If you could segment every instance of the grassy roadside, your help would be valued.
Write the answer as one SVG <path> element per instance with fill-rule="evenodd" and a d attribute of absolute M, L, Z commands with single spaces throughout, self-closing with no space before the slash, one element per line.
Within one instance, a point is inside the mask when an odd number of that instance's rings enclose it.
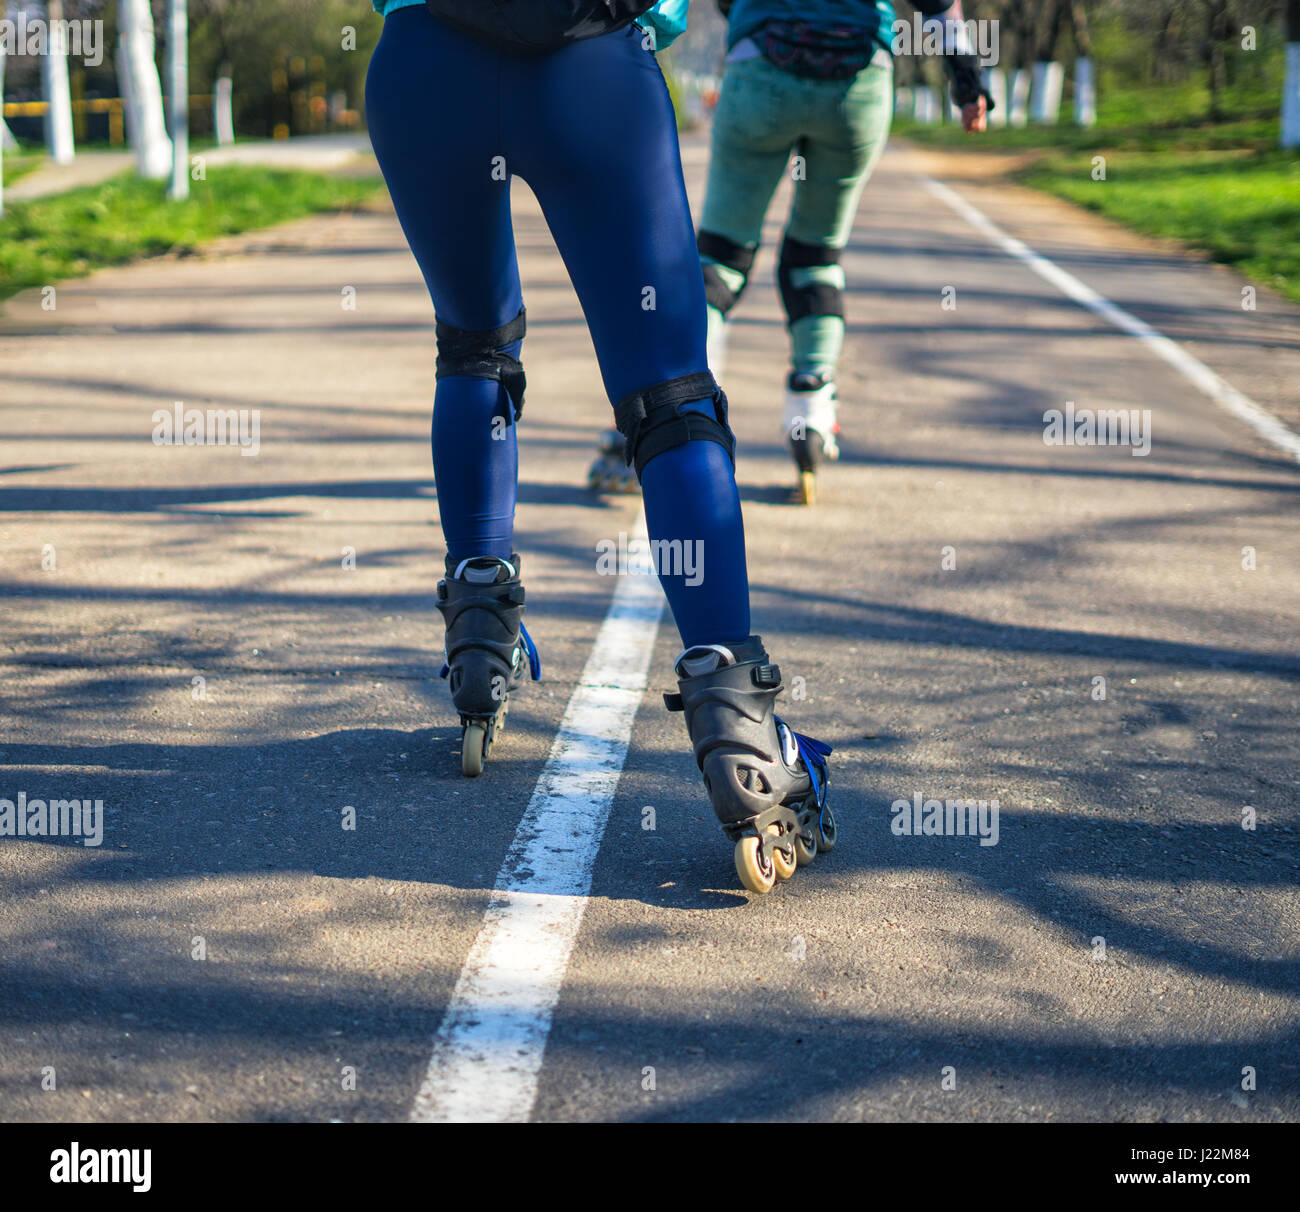
<path fill-rule="evenodd" d="M 0 300 L 28 288 L 87 274 L 98 268 L 153 255 L 194 249 L 213 238 L 268 226 L 317 212 L 352 208 L 373 196 L 382 185 L 378 177 L 340 177 L 239 165 L 226 165 L 209 169 L 206 181 L 191 182 L 191 198 L 182 204 L 167 201 L 164 184 L 126 175 L 102 184 L 13 205 L 0 220 Z"/>
<path fill-rule="evenodd" d="M 44 152 L 11 152 L 4 153 L 3 160 L 3 177 L 6 188 L 35 170 L 44 160 Z"/>
<path fill-rule="evenodd" d="M 1093 181 L 1092 154 L 1049 154 L 1021 172 L 1020 180 L 1098 212 L 1145 233 L 1178 240 L 1300 302 L 1300 156 L 1278 151 L 1231 150 L 1118 152 L 1106 153 L 1105 181 Z"/>
<path fill-rule="evenodd" d="M 1068 125 L 991 130 L 985 137 L 969 138 L 953 127 L 925 127 L 900 119 L 895 131 L 924 145 L 962 150 L 971 154 L 1019 152 L 1027 153 L 1011 180 L 1055 194 L 1147 234 L 1178 240 L 1300 302 L 1300 155 L 1278 149 L 1278 119 L 1266 109 L 1250 106 L 1222 120 L 1188 120 L 1187 115 L 1205 113 L 1200 98 L 1163 90 L 1160 94 L 1130 93 L 1109 98 L 1105 123 L 1085 132 Z M 1094 180 L 1098 157 L 1104 157 L 1105 180 Z"/>

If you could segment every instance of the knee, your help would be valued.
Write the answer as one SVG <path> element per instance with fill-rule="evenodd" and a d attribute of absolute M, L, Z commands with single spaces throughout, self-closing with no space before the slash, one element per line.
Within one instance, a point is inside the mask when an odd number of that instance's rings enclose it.
<path fill-rule="evenodd" d="M 525 334 L 525 311 L 522 307 L 514 319 L 493 330 L 466 330 L 438 321 L 436 325 L 437 359 L 436 377 L 458 376 L 492 379 L 500 383 L 512 402 L 515 421 L 521 416 L 526 382 L 521 361 L 508 351 L 511 345 L 522 340 Z"/>
<path fill-rule="evenodd" d="M 697 238 L 697 245 L 701 259 L 707 302 L 725 316 L 739 299 L 744 290 L 757 250 L 746 245 L 738 243 L 718 233 L 701 230 Z"/>
<path fill-rule="evenodd" d="M 786 235 L 781 249 L 778 268 L 778 279 L 783 303 L 790 325 L 809 316 L 831 316 L 843 318 L 843 294 L 845 283 L 843 270 L 839 263 L 841 249 L 804 243 Z"/>
<path fill-rule="evenodd" d="M 710 441 L 722 446 L 734 464 L 735 439 L 728 422 L 726 397 L 710 372 L 700 372 L 665 381 L 626 396 L 615 405 L 616 424 L 625 441 L 625 457 L 628 465 L 634 466 L 639 480 L 646 464 L 657 455 L 692 441 Z M 688 407 L 702 401 L 711 407 Z"/>

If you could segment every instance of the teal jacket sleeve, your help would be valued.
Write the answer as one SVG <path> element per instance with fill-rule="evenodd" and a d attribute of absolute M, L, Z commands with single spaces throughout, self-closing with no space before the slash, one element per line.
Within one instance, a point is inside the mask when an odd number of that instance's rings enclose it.
<path fill-rule="evenodd" d="M 656 4 L 638 19 L 638 24 L 653 31 L 656 51 L 662 51 L 686 30 L 687 22 L 688 0 L 659 0 Z"/>

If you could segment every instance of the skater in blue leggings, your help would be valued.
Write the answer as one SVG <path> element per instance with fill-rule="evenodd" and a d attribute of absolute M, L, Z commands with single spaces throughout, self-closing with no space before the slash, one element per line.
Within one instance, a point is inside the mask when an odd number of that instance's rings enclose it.
<path fill-rule="evenodd" d="M 515 428 L 523 416 L 525 315 L 510 217 L 510 179 L 520 175 L 536 195 L 581 302 L 629 462 L 641 483 L 651 540 L 701 544 L 702 566 L 692 577 L 659 573 L 685 648 L 676 665 L 680 691 L 668 705 L 683 712 L 715 810 L 734 843 L 742 882 L 759 893 L 833 843 L 834 826 L 825 802 L 827 747 L 792 732 L 772 713 L 781 675 L 751 631 L 744 536 L 725 398 L 708 369 L 704 289 L 680 164 L 672 105 L 654 51 L 684 26 L 685 0 L 583 0 L 540 6 L 528 0 L 375 0 L 386 24 L 368 72 L 367 111 L 371 138 L 401 225 L 425 279 L 436 314 L 437 374 L 432 430 L 434 468 L 447 557 L 437 601 L 446 623 L 447 675 L 464 730 L 461 761 L 466 775 L 477 775 L 502 718 L 506 695 L 540 664 L 522 620 L 525 598 L 512 536 L 518 459 Z M 655 289 L 655 308 L 644 307 L 647 287 Z"/>

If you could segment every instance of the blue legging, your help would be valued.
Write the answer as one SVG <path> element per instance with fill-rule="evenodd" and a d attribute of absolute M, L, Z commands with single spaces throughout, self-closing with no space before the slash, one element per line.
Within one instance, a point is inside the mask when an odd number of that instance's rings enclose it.
<path fill-rule="evenodd" d="M 668 379 L 707 370 L 705 298 L 669 96 L 658 65 L 635 25 L 536 59 L 503 55 L 439 23 L 423 6 L 413 6 L 390 14 L 369 68 L 366 99 L 370 136 L 406 237 L 420 266 L 439 320 L 462 329 L 492 330 L 517 316 L 522 300 L 510 213 L 510 175 L 520 175 L 535 193 L 581 302 L 611 402 Z M 716 442 L 697 440 L 659 454 L 645 466 L 641 482 L 651 539 L 698 543 L 703 567 L 660 577 L 685 645 L 740 642 L 751 633 L 741 507 L 730 458 Z M 447 375 L 437 382 L 432 428 L 433 457 L 442 527 L 451 558 L 511 554 L 518 458 L 511 405 L 496 380 Z"/>

